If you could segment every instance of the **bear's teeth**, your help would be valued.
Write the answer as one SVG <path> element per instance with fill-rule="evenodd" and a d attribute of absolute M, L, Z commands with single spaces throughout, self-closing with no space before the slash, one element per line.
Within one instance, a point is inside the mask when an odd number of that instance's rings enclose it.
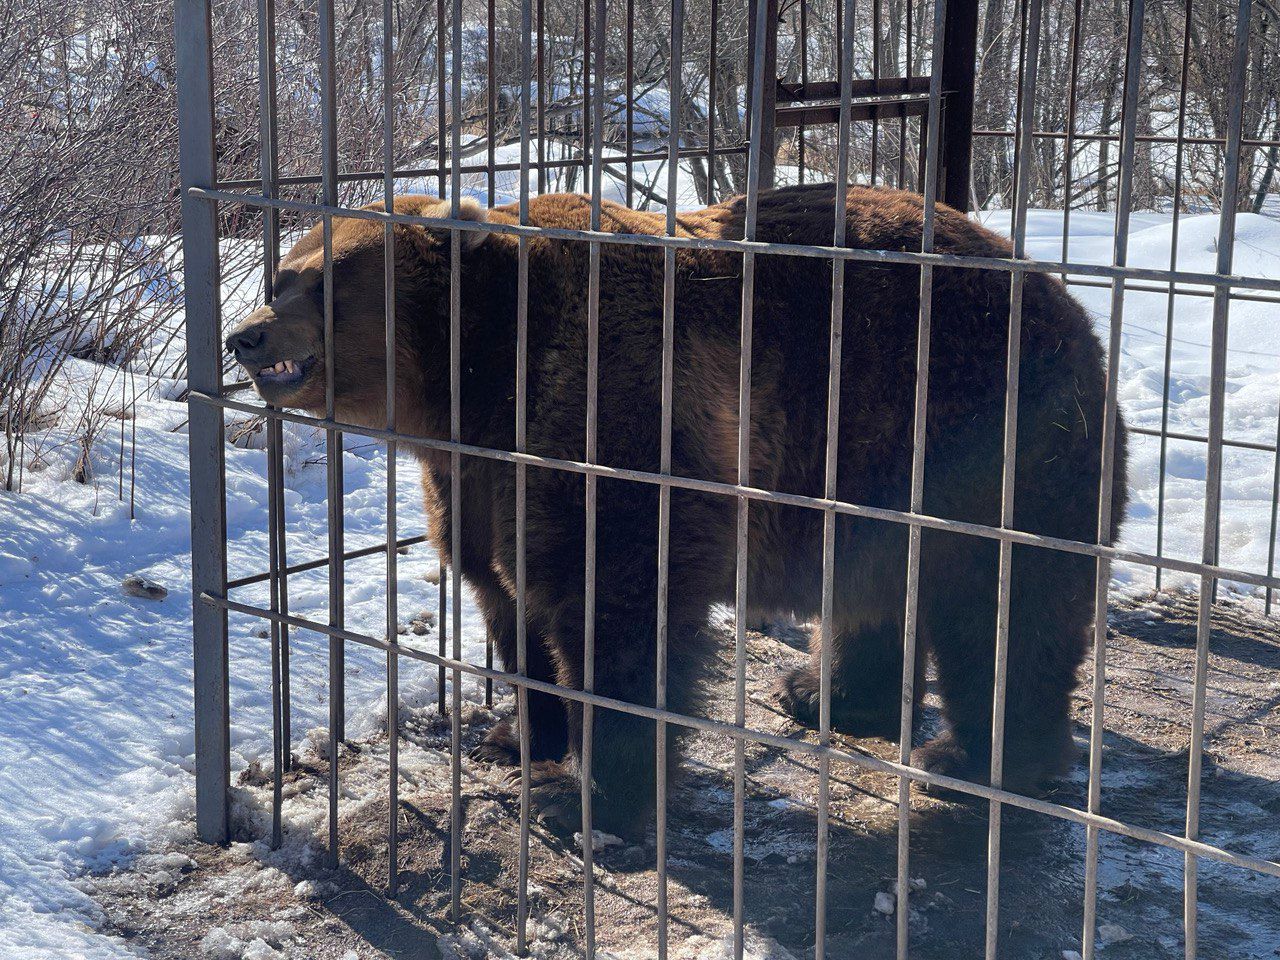
<path fill-rule="evenodd" d="M 295 371 L 295 366 L 294 361 L 290 360 L 284 361 L 285 369 L 286 373 L 292 375 Z"/>

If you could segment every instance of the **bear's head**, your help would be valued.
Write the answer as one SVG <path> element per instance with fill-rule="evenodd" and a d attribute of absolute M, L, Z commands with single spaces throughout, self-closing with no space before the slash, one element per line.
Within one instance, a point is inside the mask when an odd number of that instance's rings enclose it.
<path fill-rule="evenodd" d="M 258 394 L 269 403 L 323 415 L 326 408 L 326 373 L 324 287 L 324 232 L 317 224 L 280 261 L 271 301 L 248 315 L 226 339 L 225 345 L 248 375 Z M 384 221 L 335 217 L 332 224 L 332 288 L 334 399 L 339 418 L 368 425 L 383 425 L 386 390 Z M 394 225 L 395 249 L 397 385 L 413 389 L 412 378 L 421 378 L 431 360 L 422 353 L 439 354 L 442 343 L 428 343 L 447 331 L 450 246 L 449 231 L 398 222 Z M 395 199 L 395 212 L 428 217 L 449 217 L 450 203 L 430 196 L 402 196 Z M 487 211 L 469 197 L 461 202 L 460 219 L 484 221 Z M 481 231 L 460 231 L 463 253 L 479 248 L 489 235 Z M 383 210 L 380 202 L 363 209 Z"/>

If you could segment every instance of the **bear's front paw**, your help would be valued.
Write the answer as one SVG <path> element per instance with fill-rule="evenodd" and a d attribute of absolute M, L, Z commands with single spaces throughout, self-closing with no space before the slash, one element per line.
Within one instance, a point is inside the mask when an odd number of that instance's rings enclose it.
<path fill-rule="evenodd" d="M 470 755 L 475 761 L 503 766 L 518 766 L 520 762 L 520 747 L 516 724 L 508 720 L 502 720 L 493 726 L 486 734 L 481 743 L 472 750 Z"/>
<path fill-rule="evenodd" d="M 911 765 L 930 773 L 985 785 L 989 782 L 990 762 L 983 757 L 974 755 L 949 731 L 912 751 L 910 757 Z M 974 795 L 928 783 L 919 783 L 922 791 L 937 798 L 960 802 L 976 802 L 982 799 Z"/>
<path fill-rule="evenodd" d="M 876 695 L 840 695 L 833 689 L 831 696 L 831 724 L 833 729 L 853 737 L 879 737 L 895 740 L 899 732 L 900 711 L 897 705 L 896 687 L 890 690 L 888 695 L 878 691 Z M 778 684 L 777 696 L 783 710 L 800 724 L 812 728 L 820 727 L 820 679 L 818 673 L 809 666 L 791 670 Z"/>
<path fill-rule="evenodd" d="M 555 832 L 568 835 L 581 830 L 582 824 L 581 801 L 581 779 L 569 763 L 552 761 L 540 761 L 531 764 L 529 785 L 531 805 L 536 816 Z M 518 768 L 509 775 L 511 784 L 519 784 L 521 777 Z"/>
<path fill-rule="evenodd" d="M 776 692 L 782 710 L 803 726 L 815 727 L 819 725 L 820 695 L 819 678 L 808 666 L 791 670 L 779 681 Z"/>

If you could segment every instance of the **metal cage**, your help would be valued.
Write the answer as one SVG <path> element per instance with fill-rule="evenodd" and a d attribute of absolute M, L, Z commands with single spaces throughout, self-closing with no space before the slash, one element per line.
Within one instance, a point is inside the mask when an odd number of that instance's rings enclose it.
<path fill-rule="evenodd" d="M 289 630 L 314 631 L 330 640 L 329 756 L 344 737 L 343 654 L 348 643 L 385 652 L 390 754 L 389 891 L 397 890 L 398 666 L 403 657 L 433 665 L 451 679 L 452 784 L 450 894 L 453 918 L 461 917 L 461 677 L 511 684 L 523 719 L 530 689 L 581 703 L 584 713 L 582 832 L 591 837 L 591 719 L 594 711 L 622 711 L 658 722 L 657 955 L 667 952 L 665 726 L 671 724 L 724 736 L 734 742 L 734 953 L 742 955 L 744 751 L 749 741 L 818 761 L 814 956 L 826 956 L 827 795 L 833 765 L 875 770 L 898 778 L 897 957 L 909 956 L 910 783 L 934 784 L 982 799 L 989 805 L 985 953 L 998 956 L 1002 809 L 1011 807 L 1080 825 L 1086 832 L 1083 957 L 1097 952 L 1098 838 L 1110 832 L 1183 854 L 1185 956 L 1197 956 L 1197 865 L 1207 859 L 1280 878 L 1280 862 L 1200 840 L 1199 813 L 1211 616 L 1219 580 L 1274 590 L 1275 509 L 1271 511 L 1272 552 L 1265 572 L 1219 565 L 1223 448 L 1233 443 L 1276 455 L 1276 444 L 1241 444 L 1223 435 L 1228 317 L 1236 299 L 1280 302 L 1280 280 L 1232 272 L 1242 152 L 1275 146 L 1242 136 L 1254 0 L 1237 0 L 1225 109 L 1216 271 L 1194 272 L 1168 268 L 1130 266 L 1127 249 L 1147 0 L 1129 0 L 1120 128 L 1104 135 L 1117 151 L 1113 259 L 1102 266 L 1061 260 L 1028 259 L 1026 238 L 1032 152 L 1044 141 L 1081 142 L 1074 111 L 1065 130 L 1039 130 L 1033 120 L 1041 45 L 1080 40 L 1047 34 L 1040 0 L 1020 2 L 1017 109 L 1014 129 L 974 129 L 974 85 L 978 19 L 977 0 L 908 3 L 907 35 L 928 36 L 933 66 L 922 74 L 907 60 L 897 76 L 884 75 L 879 48 L 881 8 L 875 4 L 875 68 L 858 76 L 853 30 L 844 29 L 834 78 L 815 80 L 803 54 L 798 77 L 778 77 L 780 28 L 809 48 L 806 0 L 791 6 L 781 28 L 777 0 L 750 0 L 748 134 L 742 142 L 718 142 L 714 121 L 701 145 L 686 145 L 673 133 L 665 152 L 636 150 L 633 97 L 626 97 L 625 154 L 605 157 L 607 82 L 606 27 L 625 17 L 627 90 L 632 82 L 633 4 L 590 0 L 583 5 L 579 152 L 568 160 L 546 156 L 542 0 L 520 1 L 519 226 L 474 222 L 459 216 L 463 174 L 505 171 L 489 138 L 484 164 L 464 163 L 461 67 L 464 57 L 462 0 L 451 0 L 449 51 L 438 60 L 441 134 L 435 167 L 408 170 L 395 167 L 392 81 L 384 70 L 382 170 L 339 169 L 333 0 L 319 0 L 320 173 L 281 177 L 275 137 L 274 0 L 258 0 L 261 177 L 237 180 L 219 176 L 212 0 L 177 0 L 178 97 L 189 361 L 197 822 L 199 837 L 218 844 L 229 837 L 228 612 L 260 618 L 269 625 L 273 690 L 274 832 L 279 841 L 282 776 L 290 752 Z M 1115 546 L 1108 537 L 1119 374 L 1114 358 L 1108 367 L 1099 537 L 1084 543 L 1035 535 L 1013 528 L 1012 486 L 1018 389 L 1016 356 L 1007 365 L 1001 523 L 959 523 L 923 512 L 924 437 L 933 271 L 941 267 L 1005 273 L 1011 288 L 1010 344 L 1018 344 L 1022 286 L 1031 272 L 1111 289 L 1110 358 L 1119 353 L 1127 289 L 1203 296 L 1212 299 L 1210 410 L 1207 436 L 1171 431 L 1166 413 L 1160 430 L 1162 498 L 1165 445 L 1171 440 L 1198 442 L 1208 450 L 1202 553 L 1199 562 Z M 947 530 L 998 542 L 1000 583 L 990 786 L 956 780 L 911 766 L 913 675 L 909 665 L 902 678 L 903 719 L 896 761 L 883 760 L 833 742 L 830 712 L 831 650 L 823 650 L 821 725 L 815 745 L 750 727 L 745 722 L 746 524 L 752 502 L 782 503 L 820 512 L 823 518 L 823 634 L 830 637 L 836 517 L 870 517 L 909 529 L 904 664 L 914 662 L 922 529 Z M 921 296 L 910 510 L 898 511 L 835 499 L 835 432 L 829 429 L 825 497 L 810 497 L 753 487 L 747 474 L 749 430 L 740 422 L 737 483 L 694 480 L 670 473 L 676 253 L 701 246 L 742 256 L 742 343 L 751 343 L 754 258 L 764 254 L 829 260 L 834 284 L 827 417 L 837 408 L 844 268 L 851 261 L 905 264 L 919 269 Z M 476 448 L 460 440 L 459 274 L 451 276 L 451 438 L 438 440 L 397 432 L 393 364 L 388 362 L 387 425 L 373 430 L 335 419 L 333 388 L 332 223 L 338 215 L 381 222 L 389 255 L 395 222 L 449 230 L 456 265 L 464 231 L 503 232 L 520 238 L 515 449 Z M 398 534 L 396 512 L 396 450 L 416 446 L 448 454 L 455 478 L 463 458 L 491 458 L 516 468 L 518 672 L 463 660 L 461 604 L 454 602 L 437 651 L 403 645 L 397 638 L 397 552 L 426 538 Z M 1185 827 L 1179 834 L 1103 816 L 1101 779 L 1110 573 L 1117 562 L 1198 576 L 1199 607 Z M 1088 797 L 1083 809 L 1001 789 L 1011 554 L 1018 543 L 1094 558 L 1096 581 Z M 221 362 L 220 218 L 227 209 L 257 210 L 262 217 L 263 281 L 269 297 L 284 215 L 315 217 L 324 224 L 328 416 L 316 418 L 236 397 Z M 697 490 L 737 503 L 736 720 L 729 724 L 665 709 L 666 587 L 671 489 Z M 661 471 L 613 469 L 596 462 L 596 396 L 600 253 L 602 244 L 648 245 L 664 252 Z M 595 488 L 601 477 L 656 486 L 659 494 L 659 675 L 655 707 L 623 702 L 593 693 Z M 756 196 L 776 181 L 779 150 L 791 149 L 803 181 L 818 126 L 834 133 L 837 183 L 848 185 L 851 147 L 861 137 L 875 154 L 882 130 L 899 131 L 896 155 L 872 157 L 870 182 L 887 169 L 924 194 L 926 219 L 920 250 L 860 250 L 844 247 L 843 218 L 837 215 L 829 245 L 759 243 L 754 236 Z M 591 254 L 586 458 L 551 460 L 525 450 L 528 239 L 540 235 L 587 245 Z M 587 537 L 584 689 L 569 689 L 524 676 L 525 471 L 531 466 L 585 476 Z M 232 409 L 266 420 L 270 500 L 270 569 L 232 578 L 227 565 L 224 413 Z M 970 208 L 970 154 L 990 140 L 1013 148 L 1012 257 L 987 259 L 934 253 L 934 203 Z M 328 438 L 328 559 L 289 566 L 286 555 L 281 451 L 284 422 L 320 427 Z M 740 156 L 746 171 L 746 234 L 740 242 L 676 236 L 676 178 L 682 157 Z M 382 546 L 349 551 L 343 533 L 341 447 L 343 433 L 362 435 L 388 449 L 387 538 Z M 599 231 L 603 169 L 653 158 L 666 159 L 666 236 L 635 236 Z M 529 197 L 556 167 L 578 166 L 591 196 L 592 230 L 552 230 L 527 225 Z M 344 563 L 365 554 L 386 557 L 387 639 L 348 630 L 343 611 Z M 435 178 L 452 211 L 443 220 L 357 209 L 339 202 L 339 182 L 379 182 L 388 206 L 402 179 Z M 530 761 L 527 724 L 522 722 L 517 950 L 526 949 Z M 328 566 L 330 619 L 320 623 L 288 609 L 290 575 Z M 671 53 L 666 76 L 673 114 L 679 112 L 685 0 L 671 0 Z M 442 559 L 441 594 L 462 595 L 459 483 L 453 483 L 453 557 Z M 586 953 L 594 953 L 592 844 L 581 847 Z M 329 763 L 329 857 L 338 861 L 339 765 Z M 385 0 L 380 53 L 387 63 L 395 57 L 395 7 Z M 236 600 L 236 588 L 266 581 L 271 589 L 268 607 Z M 742 356 L 738 409 L 750 409 L 750 350 Z M 320 202 L 284 199 L 284 186 L 318 184 Z M 838 17 L 846 26 L 867 13 L 841 0 Z M 394 343 L 394 298 L 387 297 L 386 352 Z M 1181 125 L 1169 142 L 1181 154 L 1192 138 Z M 437 5 L 443 49 L 445 9 Z"/>

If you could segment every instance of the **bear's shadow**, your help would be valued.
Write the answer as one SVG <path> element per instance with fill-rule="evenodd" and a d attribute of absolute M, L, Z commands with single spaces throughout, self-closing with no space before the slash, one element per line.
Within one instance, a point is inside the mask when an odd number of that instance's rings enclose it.
<path fill-rule="evenodd" d="M 812 954 L 815 928 L 818 762 L 815 756 L 749 743 L 744 758 L 742 916 L 751 956 L 769 956 L 766 937 L 797 958 Z M 733 741 L 699 732 L 688 737 L 679 776 L 671 781 L 667 810 L 668 933 L 673 957 L 726 955 L 735 910 Z M 1155 673 L 1182 676 L 1191 662 L 1166 665 L 1170 647 L 1139 636 L 1141 623 L 1118 617 L 1102 766 L 1102 815 L 1176 836 L 1184 832 L 1187 766 L 1184 729 L 1166 722 L 1167 697 L 1146 681 Z M 829 843 L 826 871 L 827 956 L 875 959 L 895 956 L 894 889 L 898 859 L 898 780 L 841 760 L 830 764 Z M 349 893 L 373 889 L 385 871 L 385 809 L 366 810 L 367 842 L 345 847 L 341 920 L 372 945 L 395 956 L 434 956 L 423 943 L 457 934 L 447 915 L 450 887 L 448 775 L 401 797 L 401 896 L 395 904 Z M 982 955 L 986 928 L 990 823 L 988 802 L 946 803 L 912 789 L 909 815 L 910 955 L 928 960 Z M 1087 835 L 1080 823 L 1002 805 L 998 935 L 1003 956 L 1054 957 L 1081 947 Z M 1183 855 L 1173 849 L 1104 832 L 1099 835 L 1099 925 L 1105 925 L 1108 960 L 1181 957 Z M 1227 679 L 1211 670 L 1209 735 L 1202 782 L 1202 839 L 1248 855 L 1276 858 L 1272 824 L 1280 814 L 1280 790 L 1262 767 L 1256 776 L 1235 752 L 1243 736 L 1275 713 L 1277 694 L 1255 704 L 1217 698 Z M 464 763 L 462 885 L 465 923 L 492 931 L 508 946 L 515 927 L 519 802 L 503 768 Z M 617 956 L 652 955 L 658 933 L 655 835 L 651 826 L 645 842 L 604 848 L 595 857 L 596 930 L 599 949 Z M 1280 880 L 1200 860 L 1199 931 L 1201 942 L 1239 957 L 1261 957 L 1259 942 L 1280 942 Z M 534 820 L 530 829 L 531 936 L 547 937 L 549 916 L 558 927 L 556 957 L 583 953 L 583 876 L 576 843 Z M 750 644 L 748 724 L 798 739 L 814 736 L 785 720 L 764 692 L 780 667 L 796 659 L 796 643 Z M 1264 633 L 1216 629 L 1213 649 L 1235 664 L 1257 662 L 1259 683 L 1280 670 L 1280 647 Z M 1077 810 L 1086 808 L 1088 764 L 1083 756 L 1046 799 Z M 840 750 L 894 759 L 894 743 L 835 737 Z M 916 736 L 929 737 L 939 726 L 932 690 Z M 468 745 L 478 741 L 485 730 L 479 723 L 463 729 Z M 1077 721 L 1076 744 L 1087 744 L 1088 726 Z M 709 708 L 718 717 L 726 706 L 713 696 Z M 1083 700 L 1076 717 L 1088 720 Z M 1233 758 L 1219 767 L 1213 755 Z"/>

